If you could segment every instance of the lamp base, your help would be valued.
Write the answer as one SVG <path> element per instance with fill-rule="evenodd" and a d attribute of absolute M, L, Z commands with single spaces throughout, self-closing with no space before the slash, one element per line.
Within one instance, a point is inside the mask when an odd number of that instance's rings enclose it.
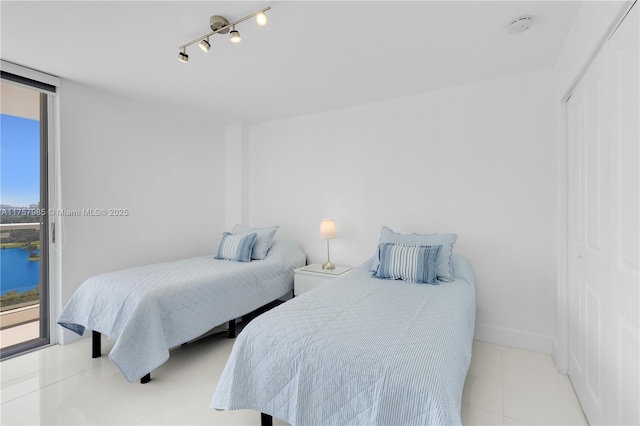
<path fill-rule="evenodd" d="M 330 269 L 335 269 L 335 265 L 329 261 L 328 261 L 322 265 L 322 269 L 327 269 L 332 270 Z"/>

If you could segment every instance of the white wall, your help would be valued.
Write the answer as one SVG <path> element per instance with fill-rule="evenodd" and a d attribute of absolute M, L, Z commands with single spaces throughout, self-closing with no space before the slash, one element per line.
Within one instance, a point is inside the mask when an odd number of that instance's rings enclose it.
<path fill-rule="evenodd" d="M 440 233 L 459 233 L 459 240 L 455 249 L 470 259 L 477 275 L 478 295 L 476 339 L 549 353 L 554 329 L 556 261 L 556 127 L 552 69 L 538 71 L 359 107 L 251 126 L 248 130 L 248 216 L 250 226 L 282 225 L 277 237 L 294 239 L 300 243 L 310 263 L 325 261 L 326 245 L 316 236 L 321 218 L 336 219 L 339 238 L 331 241 L 332 261 L 338 264 L 356 266 L 374 254 L 381 226 L 386 225 L 399 232 Z"/>
<path fill-rule="evenodd" d="M 225 229 L 231 231 L 236 223 L 247 223 L 248 219 L 246 216 L 248 175 L 247 160 L 247 133 L 245 127 L 240 124 L 225 127 Z"/>
<path fill-rule="evenodd" d="M 63 228 L 57 227 L 58 247 L 62 247 L 62 280 L 61 303 L 65 305 L 73 293 L 87 278 L 97 274 L 140 265 L 215 253 L 224 227 L 224 134 L 222 129 L 186 116 L 180 116 L 156 107 L 119 98 L 64 80 L 60 89 L 60 139 L 62 207 L 66 209 L 125 208 L 131 213 L 125 217 L 64 217 Z"/>

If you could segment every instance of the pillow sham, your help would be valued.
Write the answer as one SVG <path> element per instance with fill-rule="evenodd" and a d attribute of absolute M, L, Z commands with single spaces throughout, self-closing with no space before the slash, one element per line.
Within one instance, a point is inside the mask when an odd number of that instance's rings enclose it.
<path fill-rule="evenodd" d="M 457 239 L 457 234 L 405 234 L 397 233 L 384 225 L 381 230 L 379 244 L 386 243 L 409 245 L 441 245 L 442 247 L 439 254 L 436 266 L 436 273 L 438 280 L 446 282 L 454 280 L 450 262 L 453 246 Z M 375 273 L 380 263 L 380 259 L 377 255 L 371 266 L 370 271 Z"/>
<path fill-rule="evenodd" d="M 227 232 L 223 232 L 223 237 L 220 243 L 216 259 L 230 260 L 242 262 L 250 262 L 252 250 L 254 246 L 257 234 L 253 233 L 245 235 L 233 235 Z"/>
<path fill-rule="evenodd" d="M 265 259 L 269 250 L 272 245 L 275 234 L 279 228 L 279 226 L 268 227 L 264 228 L 258 228 L 244 227 L 240 224 L 236 224 L 232 232 L 235 235 L 247 235 L 253 233 L 257 234 L 255 244 L 251 256 L 252 259 L 260 260 Z"/>
<path fill-rule="evenodd" d="M 400 279 L 406 281 L 419 283 L 438 284 L 436 272 L 436 264 L 442 245 L 423 246 L 419 245 L 409 245 L 386 243 L 378 245 L 378 256 L 380 260 L 380 264 L 373 276 L 383 278 Z"/>

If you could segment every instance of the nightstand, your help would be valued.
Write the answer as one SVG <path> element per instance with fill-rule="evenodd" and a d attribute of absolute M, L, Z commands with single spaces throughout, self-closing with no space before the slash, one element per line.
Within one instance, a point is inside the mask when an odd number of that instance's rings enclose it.
<path fill-rule="evenodd" d="M 294 270 L 294 296 L 298 296 L 319 286 L 333 280 L 350 272 L 353 268 L 336 266 L 336 268 L 331 270 L 324 270 L 320 264 L 313 264 Z"/>

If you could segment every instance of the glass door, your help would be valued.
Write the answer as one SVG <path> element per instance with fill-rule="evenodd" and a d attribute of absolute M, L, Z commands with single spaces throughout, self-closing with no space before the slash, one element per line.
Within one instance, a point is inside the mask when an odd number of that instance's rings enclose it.
<path fill-rule="evenodd" d="M 47 213 L 48 205 L 48 93 L 26 83 L 7 80 L 3 72 L 0 89 L 2 94 L 0 105 L 0 354 L 3 359 L 49 343 L 48 250 L 49 246 Z"/>

